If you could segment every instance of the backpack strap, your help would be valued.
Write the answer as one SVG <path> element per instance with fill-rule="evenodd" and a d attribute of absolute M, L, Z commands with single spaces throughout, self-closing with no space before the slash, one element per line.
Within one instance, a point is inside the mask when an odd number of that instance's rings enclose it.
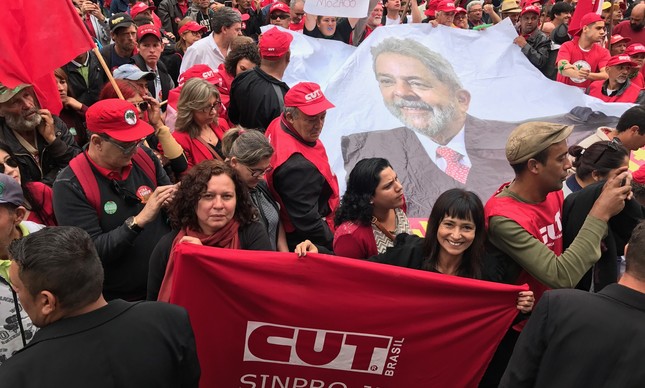
<path fill-rule="evenodd" d="M 69 166 L 79 181 L 82 190 L 83 190 L 90 205 L 95 208 L 95 209 L 100 219 L 101 212 L 100 203 L 100 194 L 97 181 L 89 161 L 85 152 L 82 152 L 70 161 Z"/>
<path fill-rule="evenodd" d="M 100 193 L 97 181 L 85 151 L 71 160 L 69 165 L 77 178 L 83 190 L 90 205 L 95 208 L 99 219 L 101 215 L 100 198 Z M 133 157 L 133 163 L 140 167 L 146 175 L 153 183 L 155 187 L 157 186 L 156 169 L 155 163 L 147 153 L 139 146 Z"/>
<path fill-rule="evenodd" d="M 137 151 L 134 155 L 132 160 L 137 166 L 141 168 L 148 177 L 153 183 L 156 188 L 157 185 L 156 166 L 150 155 L 145 152 L 142 147 L 137 147 Z"/>

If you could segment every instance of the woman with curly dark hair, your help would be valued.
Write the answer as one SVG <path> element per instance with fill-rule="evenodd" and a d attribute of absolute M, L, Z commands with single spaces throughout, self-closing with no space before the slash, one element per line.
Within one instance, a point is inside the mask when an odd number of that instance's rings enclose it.
<path fill-rule="evenodd" d="M 389 162 L 382 158 L 370 158 L 359 161 L 350 173 L 346 191 L 336 212 L 335 221 L 336 228 L 333 245 L 334 253 L 341 256 L 361 259 L 365 259 L 378 253 L 383 253 L 387 248 L 392 246 L 396 235 L 410 232 L 409 223 L 404 211 L 404 197 L 403 188 Z"/>
<path fill-rule="evenodd" d="M 223 162 L 215 160 L 207 160 L 196 165 L 182 177 L 179 187 L 169 210 L 169 215 L 173 231 L 161 238 L 151 255 L 148 280 L 148 300 L 169 301 L 174 263 L 174 247 L 180 243 L 189 243 L 229 249 L 260 250 L 272 250 L 270 241 L 265 228 L 258 220 L 257 212 L 251 200 L 246 187 L 239 179 L 232 168 Z"/>

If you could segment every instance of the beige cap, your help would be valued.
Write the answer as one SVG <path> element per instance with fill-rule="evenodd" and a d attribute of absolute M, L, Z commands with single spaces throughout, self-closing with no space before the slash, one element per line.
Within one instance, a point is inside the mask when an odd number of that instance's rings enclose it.
<path fill-rule="evenodd" d="M 503 13 L 520 13 L 521 9 L 518 5 L 516 1 L 512 0 L 507 0 L 503 2 L 502 2 L 500 10 Z"/>
<path fill-rule="evenodd" d="M 10 100 L 17 94 L 24 89 L 33 86 L 29 84 L 20 84 L 16 86 L 16 87 L 12 89 L 5 86 L 1 83 L 0 84 L 0 103 L 4 103 Z"/>
<path fill-rule="evenodd" d="M 506 157 L 511 165 L 517 164 L 525 162 L 547 148 L 551 145 L 566 139 L 572 132 L 574 126 L 545 122 L 527 122 L 516 127 L 509 136 L 506 143 Z"/>

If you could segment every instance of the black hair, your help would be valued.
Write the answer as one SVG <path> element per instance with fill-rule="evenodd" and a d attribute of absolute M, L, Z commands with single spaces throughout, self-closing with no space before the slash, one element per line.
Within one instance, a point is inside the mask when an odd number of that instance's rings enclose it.
<path fill-rule="evenodd" d="M 554 19 L 556 14 L 557 15 L 558 15 L 562 13 L 572 13 L 573 11 L 573 6 L 572 6 L 568 3 L 562 1 L 560 2 L 556 2 L 551 8 L 549 14 L 550 19 Z"/>
<path fill-rule="evenodd" d="M 620 133 L 625 131 L 635 125 L 639 127 L 638 131 L 640 135 L 645 135 L 645 107 L 641 105 L 636 105 L 623 113 L 618 122 L 616 126 L 616 130 Z"/>
<path fill-rule="evenodd" d="M 576 169 L 576 174 L 580 179 L 584 181 L 595 171 L 601 178 L 605 178 L 610 171 L 623 165 L 625 159 L 630 154 L 625 147 L 619 144 L 615 143 L 611 146 L 612 142 L 606 141 L 601 141 L 591 145 L 586 149 L 577 145 L 571 146 L 568 151 L 571 156 L 575 157 L 573 165 Z"/>
<path fill-rule="evenodd" d="M 103 287 L 104 271 L 93 241 L 87 232 L 77 227 L 71 226 L 61 226 L 59 227 L 47 227 L 37 232 L 32 233 L 21 239 L 14 240 L 9 247 L 9 252 L 12 260 L 18 265 L 20 278 L 25 287 L 31 295 L 35 296 L 42 291 L 48 291 L 55 295 L 62 309 L 67 310 L 74 310 L 84 307 L 97 300 L 101 295 Z"/>
<path fill-rule="evenodd" d="M 347 188 L 336 211 L 335 218 L 336 227 L 346 221 L 353 221 L 365 226 L 370 225 L 373 214 L 374 207 L 371 201 L 376 189 L 380 182 L 380 175 L 382 171 L 388 167 L 392 167 L 388 160 L 381 158 L 367 158 L 359 161 L 351 171 L 348 179 Z"/>
<path fill-rule="evenodd" d="M 529 159 L 533 159 L 544 165 L 548 161 L 549 151 L 550 147 L 548 147 L 543 150 Z M 511 165 L 514 171 L 516 176 L 527 170 L 528 166 L 528 160 L 525 162 Z"/>
<path fill-rule="evenodd" d="M 469 248 L 464 251 L 462 260 L 457 271 L 457 276 L 480 279 L 482 275 L 482 262 L 485 252 L 486 230 L 485 224 L 484 207 L 479 197 L 473 192 L 455 188 L 443 192 L 437 199 L 429 216 L 426 235 L 424 241 L 423 253 L 425 258 L 423 269 L 436 272 L 439 258 L 439 254 L 441 247 L 437 238 L 437 233 L 442 220 L 446 217 L 469 220 L 475 224 L 475 237 Z"/>

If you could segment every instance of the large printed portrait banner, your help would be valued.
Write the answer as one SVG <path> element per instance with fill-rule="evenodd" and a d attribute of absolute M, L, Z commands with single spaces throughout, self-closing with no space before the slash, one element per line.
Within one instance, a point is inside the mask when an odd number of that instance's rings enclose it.
<path fill-rule="evenodd" d="M 351 259 L 316 254 L 301 258 L 292 253 L 227 250 L 181 243 L 178 248 L 171 302 L 188 309 L 195 335 L 202 372 L 200 386 L 206 388 L 314 387 L 324 388 L 476 387 L 494 351 L 517 313 L 515 306 L 518 292 L 527 288 L 461 278 Z"/>
<path fill-rule="evenodd" d="M 517 34 L 510 21 L 505 21 L 483 31 L 475 31 L 421 24 L 378 27 L 359 47 L 294 34 L 291 60 L 284 79 L 291 85 L 303 80 L 317 82 L 322 86 L 326 97 L 337 107 L 328 110 L 321 138 L 343 192 L 348 174 L 359 160 L 369 157 L 383 157 L 389 160 L 403 185 L 410 218 L 427 218 L 438 195 L 449 188 L 458 187 L 474 191 L 485 203 L 503 183 L 513 178 L 513 172 L 505 157 L 505 144 L 509 133 L 521 122 L 540 120 L 576 126 L 568 144 L 573 145 L 602 126 L 615 127 L 618 117 L 631 105 L 618 103 L 608 104 L 584 94 L 582 90 L 549 80 L 536 69 L 513 42 Z M 456 151 L 462 163 L 469 167 L 468 175 L 457 177 L 446 172 L 447 163 L 439 148 L 444 146 Z M 635 168 L 645 160 L 645 155 L 635 153 L 630 168 Z"/>

